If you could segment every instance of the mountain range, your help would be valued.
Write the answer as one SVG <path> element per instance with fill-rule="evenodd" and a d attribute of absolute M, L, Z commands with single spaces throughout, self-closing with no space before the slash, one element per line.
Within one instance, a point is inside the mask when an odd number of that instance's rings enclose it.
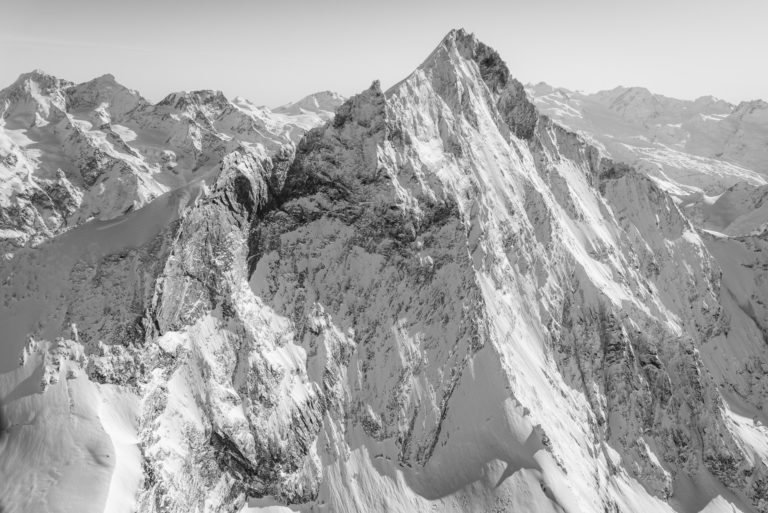
<path fill-rule="evenodd" d="M 349 99 L 325 91 L 273 110 L 214 91 L 175 92 L 154 105 L 108 75 L 77 85 L 36 70 L 0 92 L 0 477 L 0 512 L 400 512 L 424 511 L 637 512 L 768 512 L 768 211 L 767 104 L 756 100 L 735 106 L 713 98 L 673 100 L 636 87 L 589 94 L 518 82 L 497 52 L 463 30 L 452 30 L 416 70 L 385 92 L 378 82 Z"/>
<path fill-rule="evenodd" d="M 540 84 L 527 86 L 527 90 L 539 109 L 566 127 L 579 132 L 614 157 L 631 163 L 651 176 L 670 193 L 680 195 L 702 192 L 713 195 L 722 192 L 723 188 L 742 182 L 765 186 L 768 168 L 768 103 L 760 99 L 733 105 L 710 96 L 691 101 L 674 99 L 653 93 L 642 87 L 620 87 L 591 95 Z"/>

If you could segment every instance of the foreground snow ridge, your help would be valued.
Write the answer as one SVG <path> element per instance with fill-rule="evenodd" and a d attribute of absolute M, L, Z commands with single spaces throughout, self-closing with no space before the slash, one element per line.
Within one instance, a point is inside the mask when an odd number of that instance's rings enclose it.
<path fill-rule="evenodd" d="M 768 512 L 768 430 L 763 409 L 768 394 L 768 227 L 743 204 L 763 205 L 756 182 L 692 199 L 672 196 L 642 170 L 607 158 L 603 151 L 539 112 L 496 52 L 463 30 L 453 30 L 412 74 L 386 92 L 377 84 L 345 101 L 328 91 L 271 111 L 210 91 L 173 94 L 153 107 L 106 76 L 78 87 L 38 73 L 4 91 L 6 154 L 3 171 L 19 178 L 5 193 L 6 239 L 0 323 L 4 334 L 0 378 L 0 507 L 3 511 L 154 512 L 408 512 L 425 511 L 638 512 Z M 57 184 L 70 192 L 69 215 L 47 213 L 30 188 L 42 187 L 47 162 L 81 162 L 40 142 L 54 135 L 109 161 L 91 184 L 62 169 Z M 109 205 L 84 201 L 95 186 L 115 196 Z M 130 195 L 112 189 L 111 179 L 133 183 Z M 93 165 L 77 167 L 85 180 Z"/>

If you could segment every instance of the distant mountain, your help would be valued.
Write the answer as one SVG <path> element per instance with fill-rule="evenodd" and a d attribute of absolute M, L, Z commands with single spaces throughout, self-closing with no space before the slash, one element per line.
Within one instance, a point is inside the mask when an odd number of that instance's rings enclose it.
<path fill-rule="evenodd" d="M 768 184 L 768 104 L 762 101 L 746 102 L 736 106 L 709 96 L 692 101 L 675 99 L 652 93 L 643 87 L 617 88 L 592 94 L 573 91 L 542 83 L 527 86 L 527 91 L 540 110 L 568 128 L 577 131 L 603 148 L 606 153 L 619 160 L 635 165 L 653 177 L 663 188 L 678 196 L 699 193 L 715 195 L 744 180 L 756 186 Z"/>
<path fill-rule="evenodd" d="M 342 104 L 345 99 L 339 94 L 329 91 L 324 91 L 307 96 L 296 102 L 284 105 L 273 110 L 276 112 L 296 115 L 310 113 L 315 113 L 332 117 L 333 113 L 338 106 Z"/>
<path fill-rule="evenodd" d="M 0 252 L 7 253 L 17 248 L 35 244 L 91 219 L 109 220 L 142 207 L 163 194 L 193 182 L 206 183 L 227 153 L 238 150 L 261 157 L 288 152 L 307 130 L 326 121 L 343 99 L 327 92 L 308 97 L 294 105 L 307 105 L 305 109 L 270 109 L 256 106 L 241 98 L 230 101 L 219 91 L 197 91 L 173 93 L 154 106 L 138 93 L 117 83 L 111 74 L 80 84 L 74 84 L 38 71 L 22 75 L 12 86 L 0 91 Z"/>

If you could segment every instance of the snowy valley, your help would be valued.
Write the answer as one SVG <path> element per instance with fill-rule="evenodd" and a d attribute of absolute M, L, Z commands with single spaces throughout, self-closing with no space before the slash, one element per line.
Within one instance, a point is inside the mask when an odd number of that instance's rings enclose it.
<path fill-rule="evenodd" d="M 378 83 L 348 99 L 326 91 L 273 110 L 211 90 L 175 93 L 154 105 L 108 75 L 77 85 L 36 70 L 0 92 L 0 512 L 392 512 L 449 511 L 768 513 L 768 104 L 757 101 L 734 106 L 715 99 L 673 100 L 634 87 L 589 95 L 516 81 L 497 52 L 464 30 L 452 30 L 416 70 L 386 91 Z"/>

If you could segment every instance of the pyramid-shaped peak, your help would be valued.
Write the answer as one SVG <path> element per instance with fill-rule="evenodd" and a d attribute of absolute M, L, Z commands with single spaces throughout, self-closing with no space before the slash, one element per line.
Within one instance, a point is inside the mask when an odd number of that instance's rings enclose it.
<path fill-rule="evenodd" d="M 471 48 L 477 44 L 478 40 L 474 34 L 465 30 L 464 28 L 459 28 L 453 29 L 444 37 L 442 44 L 451 44 L 469 47 Z"/>
<path fill-rule="evenodd" d="M 427 67 L 434 62 L 444 59 L 455 51 L 464 58 L 472 59 L 479 41 L 474 34 L 468 32 L 462 28 L 457 29 L 452 29 L 441 41 L 435 49 L 419 68 Z"/>
<path fill-rule="evenodd" d="M 510 77 L 510 73 L 506 64 L 495 50 L 478 39 L 474 34 L 461 28 L 451 30 L 443 39 L 437 47 L 418 69 L 428 69 L 436 66 L 453 65 L 459 64 L 456 59 L 463 59 L 474 61 L 478 66 L 483 79 L 491 90 L 497 92 L 506 87 Z"/>
<path fill-rule="evenodd" d="M 413 95 L 420 86 L 411 87 L 407 84 L 418 84 L 424 80 L 429 81 L 432 88 L 455 113 L 468 113 L 471 118 L 476 117 L 470 111 L 477 102 L 486 102 L 490 108 L 498 110 L 500 117 L 517 137 L 524 139 L 531 139 L 538 117 L 538 112 L 527 96 L 523 84 L 512 77 L 506 64 L 496 50 L 485 44 L 472 34 L 462 29 L 456 29 L 449 32 L 416 71 L 389 89 L 386 94 L 387 97 L 397 96 L 408 97 Z M 477 101 L 471 104 L 467 102 L 466 91 L 474 91 Z"/>

